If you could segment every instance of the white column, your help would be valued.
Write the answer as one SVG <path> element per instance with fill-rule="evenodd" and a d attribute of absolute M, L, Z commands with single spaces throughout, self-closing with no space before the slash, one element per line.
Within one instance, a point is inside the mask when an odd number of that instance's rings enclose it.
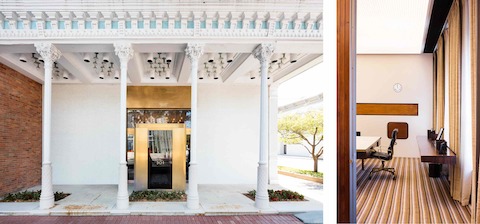
<path fill-rule="evenodd" d="M 199 209 L 198 180 L 197 182 L 198 175 L 198 165 L 196 156 L 197 152 L 197 84 L 198 61 L 200 57 L 203 53 L 203 44 L 193 44 L 189 43 L 186 47 L 185 52 L 191 63 L 191 124 L 190 147 L 189 179 L 187 194 L 187 207 L 190 209 Z"/>
<path fill-rule="evenodd" d="M 50 155 L 51 155 L 51 112 L 52 90 L 52 71 L 53 63 L 61 57 L 61 53 L 52 43 L 36 43 L 35 45 L 37 52 L 41 55 L 44 60 L 44 68 L 45 72 L 44 76 L 43 93 L 43 117 L 42 150 L 42 189 L 40 199 L 40 209 L 48 209 L 54 206 L 54 198 L 52 182 L 52 171 Z"/>
<path fill-rule="evenodd" d="M 259 158 L 257 174 L 257 187 L 255 201 L 255 206 L 259 209 L 265 209 L 269 208 L 269 199 L 267 190 L 268 184 L 268 121 L 268 85 L 267 81 L 268 73 L 268 68 L 271 56 L 273 52 L 274 48 L 273 44 L 267 44 L 263 43 L 254 49 L 253 53 L 254 57 L 260 61 L 261 73 L 260 117 L 260 143 Z"/>
<path fill-rule="evenodd" d="M 120 83 L 120 122 L 120 143 L 119 147 L 120 151 L 119 158 L 120 159 L 119 166 L 119 180 L 117 198 L 117 209 L 128 209 L 129 205 L 128 184 L 128 173 L 126 158 L 126 129 L 127 125 L 126 122 L 127 118 L 126 115 L 127 109 L 126 105 L 127 99 L 127 67 L 128 61 L 132 58 L 133 54 L 133 50 L 130 43 L 120 42 L 114 44 L 115 50 L 115 54 L 119 57 L 121 66 Z"/>
<path fill-rule="evenodd" d="M 269 161 L 268 165 L 269 169 L 269 184 L 278 184 L 277 160 L 277 156 L 279 151 L 278 136 L 278 85 L 271 84 L 269 88 Z"/>

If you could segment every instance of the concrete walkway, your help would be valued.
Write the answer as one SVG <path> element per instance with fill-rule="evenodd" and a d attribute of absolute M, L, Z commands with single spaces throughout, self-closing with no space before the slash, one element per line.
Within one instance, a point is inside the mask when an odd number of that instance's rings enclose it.
<path fill-rule="evenodd" d="M 280 177 L 280 185 L 270 185 L 268 189 L 289 189 L 303 193 L 308 201 L 296 202 L 271 202 L 269 209 L 263 210 L 259 210 L 254 206 L 254 202 L 242 194 L 256 188 L 256 185 L 199 185 L 200 207 L 198 210 L 189 210 L 186 206 L 186 202 L 130 202 L 130 207 L 126 210 L 119 210 L 115 208 L 116 202 L 117 185 L 54 185 L 54 191 L 61 191 L 72 194 L 64 199 L 56 202 L 53 208 L 46 210 L 39 210 L 38 202 L 0 203 L 0 215 L 225 215 L 248 214 L 271 214 L 292 213 L 323 210 L 323 187 L 316 183 L 279 175 Z M 40 189 L 40 186 L 32 189 L 33 190 Z"/>
<path fill-rule="evenodd" d="M 277 164 L 278 166 L 282 166 L 294 168 L 299 169 L 313 171 L 313 159 L 310 157 L 299 156 L 283 155 L 277 155 Z M 324 171 L 323 163 L 323 159 L 318 160 L 318 169 L 319 173 Z"/>

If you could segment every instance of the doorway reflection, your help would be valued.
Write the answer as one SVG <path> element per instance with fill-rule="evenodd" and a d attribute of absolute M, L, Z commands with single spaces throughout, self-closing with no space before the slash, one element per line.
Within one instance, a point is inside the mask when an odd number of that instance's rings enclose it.
<path fill-rule="evenodd" d="M 172 146 L 173 142 L 172 137 L 172 131 L 168 130 L 149 130 L 149 150 L 148 184 L 148 189 L 172 189 Z"/>

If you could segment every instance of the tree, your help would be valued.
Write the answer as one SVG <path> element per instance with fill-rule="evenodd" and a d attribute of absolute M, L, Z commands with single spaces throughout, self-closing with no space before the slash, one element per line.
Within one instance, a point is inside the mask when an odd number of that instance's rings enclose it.
<path fill-rule="evenodd" d="M 281 117 L 278 122 L 278 130 L 280 134 L 281 141 L 286 144 L 300 144 L 305 147 L 310 154 L 314 162 L 314 172 L 318 172 L 318 161 L 319 157 L 323 154 L 323 145 L 318 148 L 319 144 L 323 141 L 323 113 L 320 111 L 311 111 L 304 113 L 300 113 L 288 115 Z"/>

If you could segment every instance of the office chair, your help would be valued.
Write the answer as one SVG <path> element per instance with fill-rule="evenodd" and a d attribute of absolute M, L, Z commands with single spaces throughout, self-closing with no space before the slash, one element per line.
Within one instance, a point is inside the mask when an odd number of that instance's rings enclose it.
<path fill-rule="evenodd" d="M 385 161 L 389 161 L 393 158 L 394 150 L 394 146 L 396 143 L 398 129 L 394 129 L 392 132 L 392 136 L 390 144 L 388 148 L 387 152 L 375 151 L 374 150 L 370 156 L 373 158 L 376 158 L 381 160 L 382 166 L 373 168 L 369 174 L 369 179 L 371 179 L 373 173 L 375 173 L 381 171 L 385 171 L 390 172 L 393 176 L 394 181 L 396 178 L 395 173 L 395 169 L 390 167 L 385 167 Z"/>

